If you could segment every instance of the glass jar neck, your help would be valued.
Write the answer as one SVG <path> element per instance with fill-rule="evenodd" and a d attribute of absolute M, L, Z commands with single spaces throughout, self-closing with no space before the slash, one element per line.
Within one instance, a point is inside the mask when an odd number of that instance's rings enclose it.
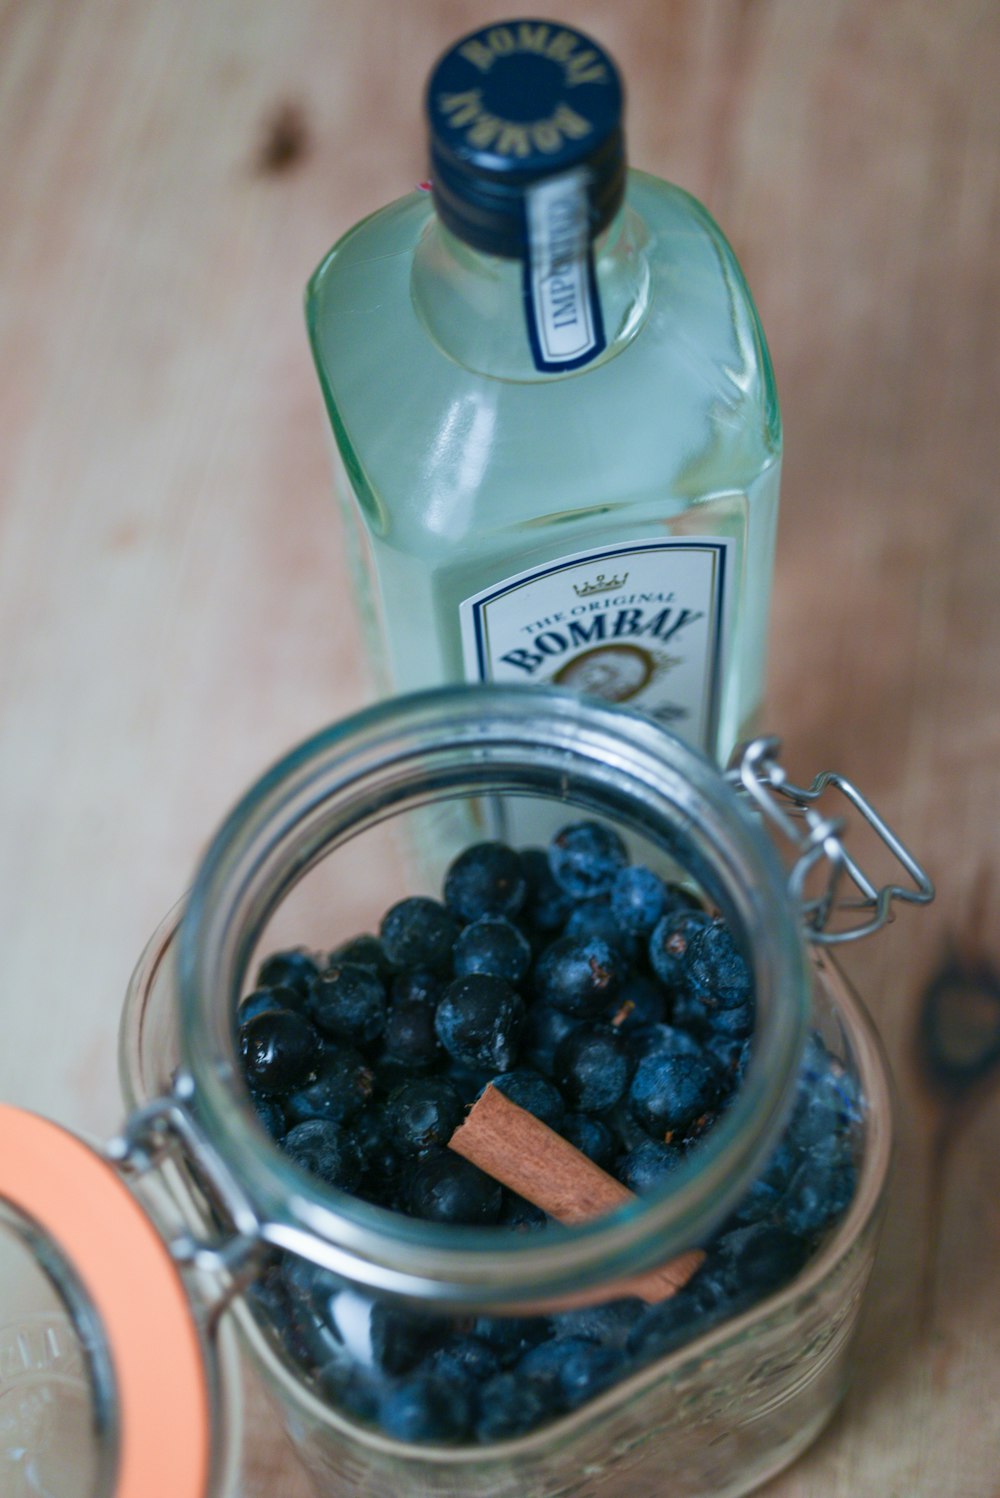
<path fill-rule="evenodd" d="M 794 1082 L 809 1012 L 809 976 L 801 936 L 776 852 L 711 764 L 654 724 L 624 709 L 586 701 L 562 690 L 455 687 L 385 703 L 317 736 L 275 767 L 240 803 L 215 838 L 199 871 L 180 932 L 179 973 L 183 1059 L 206 1133 L 253 1203 L 264 1238 L 373 1289 L 456 1306 L 526 1307 L 616 1281 L 703 1242 L 750 1184 L 777 1138 Z M 757 999 L 753 1057 L 735 1100 L 694 1154 L 671 1175 L 669 1188 L 583 1227 L 522 1236 L 501 1230 L 449 1228 L 407 1218 L 325 1189 L 296 1170 L 260 1132 L 236 1066 L 233 1016 L 260 932 L 287 893 L 325 854 L 392 816 L 435 801 L 492 794 L 538 794 L 613 820 L 688 870 L 729 921 L 753 969 Z"/>
<path fill-rule="evenodd" d="M 594 368 L 621 352 L 638 332 L 650 306 L 650 269 L 646 249 L 648 234 L 640 217 L 625 204 L 590 246 L 607 347 L 593 362 L 563 374 L 538 370 L 533 359 L 524 310 L 524 260 L 482 253 L 460 239 L 433 213 L 418 244 L 413 261 L 411 292 L 416 312 L 431 339 L 450 358 L 471 372 L 506 381 L 538 382 L 562 379 Z"/>

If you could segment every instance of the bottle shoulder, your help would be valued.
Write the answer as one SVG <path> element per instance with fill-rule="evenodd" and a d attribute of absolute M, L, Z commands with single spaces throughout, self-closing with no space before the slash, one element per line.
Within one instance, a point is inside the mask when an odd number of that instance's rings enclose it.
<path fill-rule="evenodd" d="M 472 523 L 493 494 L 509 507 L 523 490 L 569 493 L 581 507 L 610 488 L 645 486 L 684 495 L 748 482 L 780 453 L 780 423 L 768 351 L 752 299 L 735 256 L 710 214 L 686 191 L 636 170 L 629 173 L 624 254 L 641 260 L 645 276 L 643 305 L 607 358 L 572 374 L 526 379 L 490 372 L 521 335 L 517 262 L 477 262 L 463 279 L 451 264 L 436 283 L 461 348 L 448 347 L 449 323 L 434 325 L 421 301 L 420 275 L 440 249 L 440 230 L 428 192 L 412 192 L 366 218 L 340 239 L 314 273 L 306 293 L 308 330 L 335 434 L 356 491 L 392 510 L 400 483 L 448 506 L 450 531 L 460 509 Z M 617 240 L 598 254 L 599 281 L 602 257 L 620 275 L 623 245 Z"/>

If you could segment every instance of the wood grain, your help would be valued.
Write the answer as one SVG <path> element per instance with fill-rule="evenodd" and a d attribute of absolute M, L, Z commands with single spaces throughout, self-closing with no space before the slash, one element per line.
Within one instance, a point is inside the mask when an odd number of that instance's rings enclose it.
<path fill-rule="evenodd" d="M 118 1121 L 114 1038 L 125 981 L 143 940 L 188 880 L 202 844 L 236 794 L 283 748 L 364 697 L 340 533 L 330 502 L 323 417 L 301 327 L 301 286 L 337 234 L 425 174 L 418 101 L 427 65 L 453 36 L 509 8 L 476 0 L 285 0 L 145 0 L 5 0 L 0 6 L 0 353 L 0 889 L 2 893 L 0 1094 L 100 1136 Z M 788 434 L 768 710 L 797 776 L 829 765 L 857 778 L 933 868 L 939 902 L 850 953 L 846 966 L 874 1009 L 897 1071 L 900 1129 L 895 1191 L 850 1397 L 828 1434 L 769 1492 L 789 1498 L 992 1498 L 1000 1446 L 999 1098 L 984 1084 L 957 1124 L 915 1064 L 920 996 L 952 947 L 974 967 L 1000 963 L 995 796 L 1000 748 L 997 455 L 1000 10 L 986 0 L 621 0 L 614 6 L 553 0 L 546 10 L 596 32 L 619 59 L 628 80 L 632 160 L 701 195 L 731 237 L 757 296 L 776 364 Z M 254 1417 L 245 1498 L 306 1492 L 287 1447 Z"/>

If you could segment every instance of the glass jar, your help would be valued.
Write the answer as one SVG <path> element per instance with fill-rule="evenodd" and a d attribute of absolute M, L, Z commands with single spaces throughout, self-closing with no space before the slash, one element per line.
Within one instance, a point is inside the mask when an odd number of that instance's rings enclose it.
<path fill-rule="evenodd" d="M 638 714 L 559 691 L 455 687 L 383 704 L 330 729 L 292 752 L 245 796 L 211 843 L 187 902 L 156 932 L 132 979 L 123 1020 L 121 1068 L 129 1121 L 97 1168 L 123 1197 L 122 1175 L 169 1244 L 155 1264 L 174 1301 L 178 1286 L 203 1309 L 186 1332 L 188 1361 L 216 1370 L 215 1341 L 228 1322 L 237 1326 L 321 1494 L 672 1494 L 674 1498 L 743 1493 L 792 1460 L 829 1417 L 845 1384 L 846 1354 L 874 1253 L 889 1157 L 890 1115 L 884 1061 L 863 1010 L 824 950 L 832 898 L 803 904 L 801 877 L 822 858 L 846 866 L 836 829 L 810 807 L 821 788 L 782 788 L 767 745 L 742 761 L 743 797 L 705 759 Z M 512 797 L 613 823 L 638 859 L 684 879 L 725 916 L 753 973 L 756 1009 L 750 1060 L 730 1106 L 662 1187 L 593 1222 L 532 1233 L 421 1222 L 326 1187 L 292 1163 L 263 1129 L 239 1069 L 235 1012 L 260 954 L 302 943 L 328 948 L 364 929 L 400 896 L 433 892 L 427 872 L 500 821 Z M 625 1305 L 632 1279 L 710 1241 L 766 1173 L 803 1086 L 803 1045 L 817 1054 L 816 1031 L 849 1103 L 855 1189 L 843 1215 L 791 1281 L 761 1299 L 687 1328 L 683 1343 L 620 1359 L 596 1396 L 518 1436 L 494 1432 L 488 1444 L 400 1439 L 372 1421 L 371 1388 L 414 1363 L 384 1358 L 386 1325 L 440 1347 L 444 1329 L 472 1326 L 494 1350 L 582 1307 Z M 806 834 L 791 893 L 782 862 L 746 802 L 767 806 L 765 781 L 806 807 Z M 884 917 L 888 898 L 930 899 L 927 877 L 862 803 L 916 884 L 879 892 L 847 861 L 865 905 Z M 225 1493 L 223 1420 L 208 1393 L 203 1493 Z M 331 1308 L 329 1319 L 286 1315 L 289 1282 Z M 120 1462 L 100 1469 L 86 1498 L 124 1497 Z M 111 1398 L 103 1438 L 115 1445 L 117 1401 Z M 802 929 L 805 912 L 818 944 L 811 951 Z M 57 1240 L 75 1242 L 78 1222 Z"/>

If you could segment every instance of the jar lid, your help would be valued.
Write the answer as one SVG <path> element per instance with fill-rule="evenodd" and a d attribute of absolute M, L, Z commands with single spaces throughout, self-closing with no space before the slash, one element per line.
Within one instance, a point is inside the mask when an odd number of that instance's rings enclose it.
<path fill-rule="evenodd" d="M 622 126 L 623 88 L 614 62 L 592 39 L 569 27 L 531 18 L 487 26 L 460 39 L 439 61 L 429 79 L 426 98 L 430 135 L 432 190 L 438 214 L 450 230 L 478 250 L 507 257 L 523 256 L 526 245 L 526 193 L 535 184 L 559 175 L 580 171 L 585 181 L 590 238 L 606 227 L 622 202 L 625 184 L 625 158 Z"/>
<path fill-rule="evenodd" d="M 14 1498 L 208 1498 L 212 1447 L 208 1372 L 196 1323 L 178 1269 L 151 1219 L 112 1167 L 87 1145 L 49 1121 L 21 1109 L 0 1105 L 0 1281 L 14 1299 L 0 1310 L 0 1418 L 0 1490 Z"/>

